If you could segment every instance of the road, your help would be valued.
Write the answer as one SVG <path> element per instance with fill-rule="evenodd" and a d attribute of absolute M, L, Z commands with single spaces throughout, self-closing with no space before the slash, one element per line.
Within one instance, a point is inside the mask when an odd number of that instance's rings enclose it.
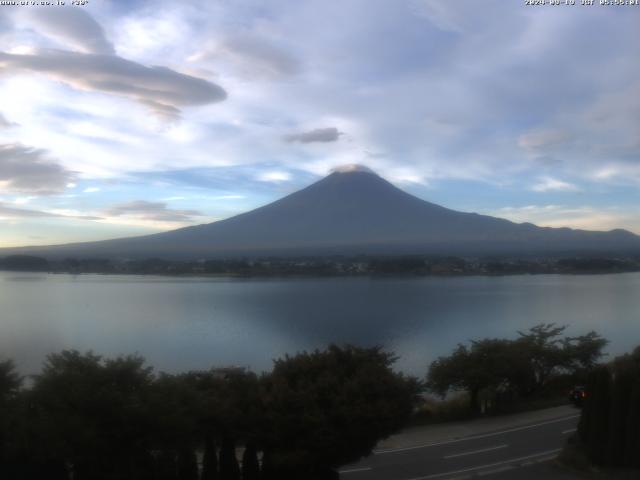
<path fill-rule="evenodd" d="M 575 432 L 580 412 L 568 410 L 554 410 L 549 412 L 562 415 L 543 419 L 528 423 L 521 421 L 518 425 L 487 431 L 485 423 L 485 431 L 462 437 L 438 441 L 377 450 L 370 456 L 358 463 L 344 468 L 340 471 L 342 480 L 428 480 L 433 479 L 444 480 L 484 476 L 500 478 L 512 478 L 507 472 L 519 468 L 548 461 L 555 458 L 571 433 Z M 514 478 L 518 478 L 514 471 Z"/>

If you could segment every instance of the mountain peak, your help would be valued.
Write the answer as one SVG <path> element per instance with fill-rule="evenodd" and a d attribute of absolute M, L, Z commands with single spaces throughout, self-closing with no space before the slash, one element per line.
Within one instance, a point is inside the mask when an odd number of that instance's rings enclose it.
<path fill-rule="evenodd" d="M 408 254 L 435 255 L 498 255 L 601 252 L 605 253 L 618 252 L 635 254 L 640 251 L 640 237 L 624 231 L 593 232 L 563 228 L 540 228 L 530 224 L 516 224 L 506 220 L 488 216 L 455 211 L 420 199 L 396 187 L 364 165 L 348 164 L 332 169 L 331 174 L 304 188 L 265 206 L 221 221 L 141 237 L 47 247 L 0 250 L 0 254 L 28 254 L 48 257 L 119 258 L 203 258 L 265 256 L 310 256 L 358 254 L 404 255 Z"/>
<path fill-rule="evenodd" d="M 361 164 L 357 164 L 353 163 L 354 164 L 347 164 L 338 166 L 331 169 L 330 173 L 345 173 L 362 172 L 377 175 L 373 170 L 366 166 Z"/>

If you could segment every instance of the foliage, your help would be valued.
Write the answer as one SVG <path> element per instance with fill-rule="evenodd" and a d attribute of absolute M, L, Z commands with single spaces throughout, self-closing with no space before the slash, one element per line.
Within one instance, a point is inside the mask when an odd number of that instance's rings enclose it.
<path fill-rule="evenodd" d="M 240 470 L 236 456 L 235 443 L 231 438 L 225 437 L 222 442 L 220 453 L 220 480 L 240 480 Z"/>
<path fill-rule="evenodd" d="M 201 480 L 219 480 L 218 471 L 218 462 L 215 442 L 209 435 L 205 439 L 202 466 Z"/>
<path fill-rule="evenodd" d="M 502 339 L 487 339 L 470 342 L 469 346 L 461 344 L 448 356 L 440 357 L 431 364 L 427 376 L 427 386 L 429 390 L 444 397 L 451 391 L 466 391 L 469 395 L 469 406 L 472 411 L 480 411 L 482 402 L 484 406 L 513 401 L 518 398 L 527 398 L 545 389 L 560 374 L 580 374 L 594 367 L 603 354 L 607 341 L 594 332 L 578 337 L 561 337 L 567 327 L 551 324 L 541 324 L 533 327 L 526 332 L 519 332 L 519 338 L 514 340 Z"/>
<path fill-rule="evenodd" d="M 14 362 L 11 360 L 6 360 L 1 362 L 0 363 L 0 402 L 4 403 L 15 396 L 18 392 L 22 384 L 23 379 L 16 371 Z"/>
<path fill-rule="evenodd" d="M 272 476 L 282 480 L 288 471 L 296 478 L 334 478 L 333 468 L 367 453 L 379 439 L 401 427 L 411 412 L 417 383 L 391 371 L 393 356 L 378 349 L 340 348 L 332 345 L 327 351 L 301 354 L 276 361 L 273 372 L 261 377 L 240 369 L 216 369 L 178 374 L 154 374 L 141 357 L 131 356 L 105 359 L 90 352 L 64 351 L 48 356 L 39 375 L 35 376 L 31 388 L 21 389 L 21 380 L 11 362 L 0 362 L 0 476 L 3 480 L 88 478 L 92 480 L 179 480 L 252 479 L 269 477 L 269 452 L 273 453 Z M 242 472 L 236 457 L 236 445 L 244 449 Z M 198 454 L 202 456 L 202 473 L 197 466 Z M 262 473 L 258 460 L 260 450 L 263 454 Z"/>
<path fill-rule="evenodd" d="M 275 361 L 273 373 L 265 379 L 265 400 L 272 427 L 269 431 L 278 432 L 263 439 L 275 468 L 285 465 L 305 476 L 327 467 L 333 468 L 351 462 L 369 454 L 378 441 L 400 429 L 410 416 L 419 387 L 417 380 L 393 372 L 391 368 L 395 358 L 378 347 L 364 348 L 349 346 L 342 348 L 332 345 L 325 351 L 307 352 Z"/>
<path fill-rule="evenodd" d="M 21 388 L 23 379 L 15 370 L 15 364 L 10 360 L 0 361 L 0 478 L 2 475 L 2 465 L 7 464 L 7 458 L 10 454 L 10 450 L 11 446 L 9 442 L 14 429 L 14 424 L 13 420 L 16 413 L 16 407 L 15 400 Z"/>
<path fill-rule="evenodd" d="M 587 400 L 582 413 L 578 430 L 581 441 L 590 460 L 597 465 L 627 467 L 640 467 L 640 346 L 632 353 L 618 357 L 609 365 L 598 368 L 591 373 L 587 387 Z"/>
<path fill-rule="evenodd" d="M 245 447 L 242 460 L 242 480 L 260 480 L 260 468 L 258 459 L 256 446 L 253 442 L 249 442 Z"/>
<path fill-rule="evenodd" d="M 122 469 L 130 465 L 142 465 L 149 439 L 149 425 L 154 421 L 145 405 L 147 392 L 152 380 L 151 369 L 145 366 L 142 358 L 133 356 L 104 361 L 93 353 L 81 354 L 76 351 L 64 351 L 59 354 L 49 355 L 41 373 L 35 379 L 32 395 L 33 408 L 32 419 L 39 435 L 39 448 L 69 462 L 78 474 L 98 479 L 106 477 L 108 472 Z"/>

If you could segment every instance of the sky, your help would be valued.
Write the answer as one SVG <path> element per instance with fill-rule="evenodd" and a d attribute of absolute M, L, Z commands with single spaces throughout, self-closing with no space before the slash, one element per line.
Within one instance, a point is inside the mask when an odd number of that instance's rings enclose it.
<path fill-rule="evenodd" d="M 131 236 L 215 221 L 261 206 L 320 179 L 336 166 L 355 163 L 366 165 L 391 182 L 416 196 L 457 210 L 477 212 L 540 225 L 605 230 L 621 227 L 640 234 L 640 7 L 592 5 L 525 5 L 525 1 L 483 0 L 276 0 L 144 1 L 91 0 L 84 6 L 0 5 L 0 246 L 40 245 Z"/>

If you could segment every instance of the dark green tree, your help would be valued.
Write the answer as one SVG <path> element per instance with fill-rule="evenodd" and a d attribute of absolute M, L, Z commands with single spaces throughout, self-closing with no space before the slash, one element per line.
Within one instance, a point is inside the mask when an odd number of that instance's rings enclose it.
<path fill-rule="evenodd" d="M 177 457 L 174 451 L 168 450 L 162 450 L 157 459 L 157 466 L 156 473 L 158 480 L 178 480 L 178 470 Z"/>
<path fill-rule="evenodd" d="M 564 366 L 574 371 L 587 371 L 595 367 L 603 357 L 603 350 L 609 342 L 594 331 L 587 332 L 587 334 L 575 337 L 569 337 L 562 340 L 562 345 L 565 355 L 565 364 Z"/>
<path fill-rule="evenodd" d="M 22 385 L 23 379 L 16 371 L 14 362 L 11 360 L 0 361 L 0 477 L 9 476 L 9 463 L 13 461 L 16 445 L 10 445 L 11 440 L 15 425 L 16 415 L 18 411 L 18 405 L 16 405 L 16 399 Z"/>
<path fill-rule="evenodd" d="M 245 445 L 245 449 L 243 453 L 242 464 L 242 480 L 260 480 L 260 469 L 257 455 L 257 451 L 255 443 L 250 441 Z"/>
<path fill-rule="evenodd" d="M 531 374 L 528 364 L 528 360 L 514 342 L 501 339 L 487 339 L 471 342 L 471 346 L 459 345 L 450 356 L 441 357 L 432 363 L 427 374 L 427 387 L 433 392 L 443 396 L 453 390 L 462 390 L 468 392 L 470 409 L 473 413 L 479 411 L 479 396 L 482 390 L 501 391 L 527 392 L 531 383 Z"/>
<path fill-rule="evenodd" d="M 628 467 L 640 467 L 640 347 L 636 347 L 633 352 L 616 358 L 613 364 L 616 373 L 614 393 L 612 401 L 622 409 L 626 408 L 626 412 L 614 411 L 612 406 L 611 418 L 612 430 L 617 425 L 623 424 L 624 434 L 616 435 L 613 441 L 619 445 L 620 452 L 613 452 L 611 446 L 610 455 L 611 461 L 616 465 Z"/>
<path fill-rule="evenodd" d="M 230 437 L 225 437 L 222 441 L 220 452 L 220 480 L 240 480 L 240 470 L 236 456 L 235 443 Z"/>
<path fill-rule="evenodd" d="M 631 393 L 630 406 L 627 416 L 626 423 L 628 427 L 624 447 L 624 456 L 623 465 L 631 467 L 640 468 L 640 381 L 637 377 Z M 637 376 L 640 377 L 640 372 Z M 640 349 L 637 351 L 640 353 Z"/>
<path fill-rule="evenodd" d="M 0 401 L 3 404 L 16 396 L 22 386 L 23 378 L 16 371 L 14 362 L 11 360 L 0 361 Z"/>
<path fill-rule="evenodd" d="M 616 467 L 640 467 L 640 346 L 633 353 L 620 356 L 608 365 L 595 368 L 589 376 L 586 389 L 587 398 L 578 427 L 579 436 L 589 459 L 596 465 L 608 465 Z"/>
<path fill-rule="evenodd" d="M 566 327 L 557 327 L 553 324 L 542 324 L 533 327 L 525 333 L 519 332 L 520 336 L 516 340 L 498 339 L 487 339 L 470 342 L 470 346 L 459 344 L 450 355 L 440 357 L 431 364 L 427 376 L 427 387 L 433 392 L 443 396 L 452 391 L 465 391 L 469 394 L 470 409 L 473 413 L 480 411 L 480 394 L 496 408 L 520 398 L 530 397 L 535 394 L 543 393 L 550 381 L 568 375 L 578 375 L 585 376 L 589 369 L 593 368 L 602 356 L 602 351 L 607 342 L 594 332 L 582 336 L 564 338 L 560 337 Z"/>
<path fill-rule="evenodd" d="M 606 463 L 612 465 L 623 466 L 625 463 L 625 444 L 629 435 L 629 430 L 638 429 L 637 425 L 627 423 L 631 406 L 632 393 L 634 384 L 638 382 L 640 378 L 640 372 L 633 368 L 630 362 L 622 361 L 618 361 L 615 365 L 615 375 L 612 382 L 611 389 L 611 397 L 610 410 L 608 413 L 608 425 L 609 435 L 606 456 Z"/>
<path fill-rule="evenodd" d="M 266 408 L 270 423 L 269 434 L 262 439 L 262 445 L 268 454 L 270 467 L 282 478 L 292 474 L 296 478 L 312 478 L 368 455 L 379 440 L 402 428 L 411 414 L 419 388 L 418 381 L 394 372 L 391 367 L 396 357 L 378 348 L 340 347 L 332 344 L 327 350 L 302 353 L 276 360 L 271 374 L 263 379 Z"/>
<path fill-rule="evenodd" d="M 566 326 L 557 326 L 553 323 L 546 324 L 542 323 L 531 328 L 526 332 L 518 332 L 520 337 L 517 341 L 517 347 L 529 360 L 533 383 L 532 388 L 535 390 L 541 390 L 546 384 L 549 379 L 558 369 L 566 366 L 569 362 L 566 349 L 563 346 L 563 340 L 561 336 L 567 328 Z"/>
<path fill-rule="evenodd" d="M 189 448 L 181 448 L 178 453 L 177 462 L 178 480 L 198 480 L 198 471 L 197 458 L 195 452 Z"/>
<path fill-rule="evenodd" d="M 218 469 L 218 460 L 215 442 L 210 434 L 205 437 L 202 470 L 201 480 L 219 480 Z"/>
<path fill-rule="evenodd" d="M 578 429 L 581 438 L 590 459 L 597 465 L 605 465 L 607 458 L 609 434 L 609 417 L 611 406 L 611 374 L 609 368 L 604 365 L 595 369 L 590 373 L 586 387 L 587 395 Z"/>
<path fill-rule="evenodd" d="M 48 356 L 41 374 L 35 377 L 34 384 L 30 397 L 32 407 L 29 413 L 30 422 L 38 432 L 32 450 L 39 449 L 59 460 L 71 465 L 77 477 L 89 477 L 97 480 L 102 478 L 141 474 L 147 463 L 150 419 L 145 405 L 148 388 L 152 380 L 151 369 L 144 366 L 144 359 L 134 356 L 105 361 L 91 353 L 82 354 L 76 351 L 65 351 Z"/>

